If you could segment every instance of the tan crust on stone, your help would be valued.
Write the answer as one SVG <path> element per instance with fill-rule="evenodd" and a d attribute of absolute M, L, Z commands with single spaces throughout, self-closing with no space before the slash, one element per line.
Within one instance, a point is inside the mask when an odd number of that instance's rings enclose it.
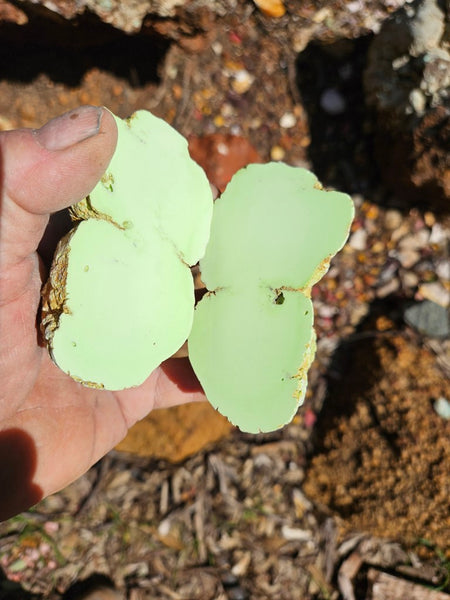
<path fill-rule="evenodd" d="M 311 289 L 314 284 L 321 280 L 323 276 L 327 273 L 330 267 L 330 262 L 334 255 L 329 255 L 322 260 L 316 268 L 313 273 L 310 279 L 301 291 L 309 298 L 311 297 Z"/>
<path fill-rule="evenodd" d="M 42 300 L 41 315 L 42 313 L 41 326 L 41 331 L 46 342 L 51 350 L 54 331 L 58 328 L 60 315 L 64 313 L 70 312 L 66 302 L 66 286 L 68 257 L 70 250 L 70 241 L 76 230 L 76 226 L 58 242 L 48 280 L 43 287 L 41 292 Z"/>
<path fill-rule="evenodd" d="M 77 221 L 87 220 L 92 218 L 109 222 L 116 227 L 122 230 L 130 227 L 129 222 L 121 225 L 115 221 L 107 214 L 98 211 L 92 206 L 89 195 L 88 196 L 76 204 L 70 207 L 69 210 L 72 220 Z M 112 184 L 106 173 L 101 180 L 104 185 L 109 189 Z"/>
<path fill-rule="evenodd" d="M 86 381 L 81 378 L 69 373 L 70 377 L 78 383 L 82 384 L 83 386 L 88 387 L 94 389 L 104 389 L 104 385 L 101 383 L 94 382 L 90 381 Z"/>
<path fill-rule="evenodd" d="M 298 386 L 294 393 L 294 397 L 299 400 L 303 392 L 307 382 L 306 378 L 309 370 L 314 359 L 316 350 L 316 334 L 313 328 L 311 336 L 310 341 L 307 345 L 303 361 L 293 378 L 298 380 Z"/>

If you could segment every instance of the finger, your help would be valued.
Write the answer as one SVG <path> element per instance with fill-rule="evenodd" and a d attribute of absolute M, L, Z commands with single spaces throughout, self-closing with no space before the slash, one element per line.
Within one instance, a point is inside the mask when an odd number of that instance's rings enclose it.
<path fill-rule="evenodd" d="M 117 127 L 111 114 L 103 108 L 85 106 L 69 112 L 51 121 L 39 130 L 24 129 L 0 133 L 1 187 L 0 192 L 1 206 L 1 238 L 3 265 L 15 264 L 35 251 L 44 233 L 49 214 L 76 203 L 89 193 L 104 173 L 115 149 L 117 138 Z"/>
<path fill-rule="evenodd" d="M 69 112 L 51 121 L 38 130 L 25 129 L 6 132 L 0 136 L 0 147 L 2 154 L 2 167 L 4 175 L 4 188 L 7 195 L 28 212 L 39 215 L 55 212 L 66 207 L 83 198 L 90 192 L 106 169 L 114 151 L 117 140 L 117 128 L 113 117 L 107 110 L 98 107 L 84 106 Z"/>

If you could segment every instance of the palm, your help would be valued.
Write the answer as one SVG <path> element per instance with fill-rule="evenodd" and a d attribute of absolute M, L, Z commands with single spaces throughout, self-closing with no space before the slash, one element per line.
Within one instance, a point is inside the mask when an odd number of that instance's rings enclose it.
<path fill-rule="evenodd" d="M 107 392 L 85 388 L 68 377 L 52 363 L 45 348 L 40 343 L 36 323 L 42 282 L 46 273 L 36 250 L 46 229 L 50 212 L 78 201 L 90 191 L 105 170 L 115 146 L 116 132 L 112 118 L 105 113 L 102 120 L 102 138 L 98 135 L 62 152 L 50 153 L 37 146 L 30 131 L 19 131 L 1 135 L 0 140 L 4 169 L 4 179 L 1 191 L 0 258 L 0 486 L 9 492 L 0 496 L 0 520 L 20 511 L 74 480 L 124 437 L 128 428 L 155 407 L 167 406 L 198 399 L 202 394 L 194 386 L 182 388 L 175 368 L 169 364 L 153 372 L 141 387 L 119 392 Z M 74 172 L 73 161 L 86 175 L 82 178 L 66 175 Z"/>

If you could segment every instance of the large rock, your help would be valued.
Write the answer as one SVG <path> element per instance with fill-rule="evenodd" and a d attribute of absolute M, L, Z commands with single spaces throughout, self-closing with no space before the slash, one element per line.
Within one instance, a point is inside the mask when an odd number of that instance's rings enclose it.
<path fill-rule="evenodd" d="M 448 50 L 449 29 L 448 24 L 449 13 L 445 14 L 436 0 L 419 0 L 401 9 L 385 22 L 379 34 L 375 38 L 370 49 L 365 79 L 367 102 L 376 114 L 376 140 L 377 154 L 382 173 L 387 183 L 409 206 L 413 203 L 437 209 L 450 210 L 450 54 Z"/>

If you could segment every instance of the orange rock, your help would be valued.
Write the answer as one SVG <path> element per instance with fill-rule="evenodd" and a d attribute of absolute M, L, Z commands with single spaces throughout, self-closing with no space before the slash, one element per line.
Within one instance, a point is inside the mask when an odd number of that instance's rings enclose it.
<path fill-rule="evenodd" d="M 116 448 L 117 450 L 143 456 L 165 459 L 174 462 L 178 462 L 199 451 L 208 444 L 215 442 L 229 434 L 233 426 L 207 402 L 198 402 L 170 408 L 154 410 L 145 418 L 132 427 L 127 436 Z"/>
<path fill-rule="evenodd" d="M 205 171 L 210 182 L 214 184 L 222 193 L 235 172 L 241 168 L 251 163 L 262 163 L 263 161 L 259 154 L 246 138 L 229 134 L 216 133 L 199 137 L 193 135 L 189 139 L 189 149 L 191 156 Z"/>
<path fill-rule="evenodd" d="M 261 12 L 267 16 L 277 18 L 281 17 L 285 14 L 286 10 L 284 4 L 282 0 L 254 0 L 254 2 Z"/>

